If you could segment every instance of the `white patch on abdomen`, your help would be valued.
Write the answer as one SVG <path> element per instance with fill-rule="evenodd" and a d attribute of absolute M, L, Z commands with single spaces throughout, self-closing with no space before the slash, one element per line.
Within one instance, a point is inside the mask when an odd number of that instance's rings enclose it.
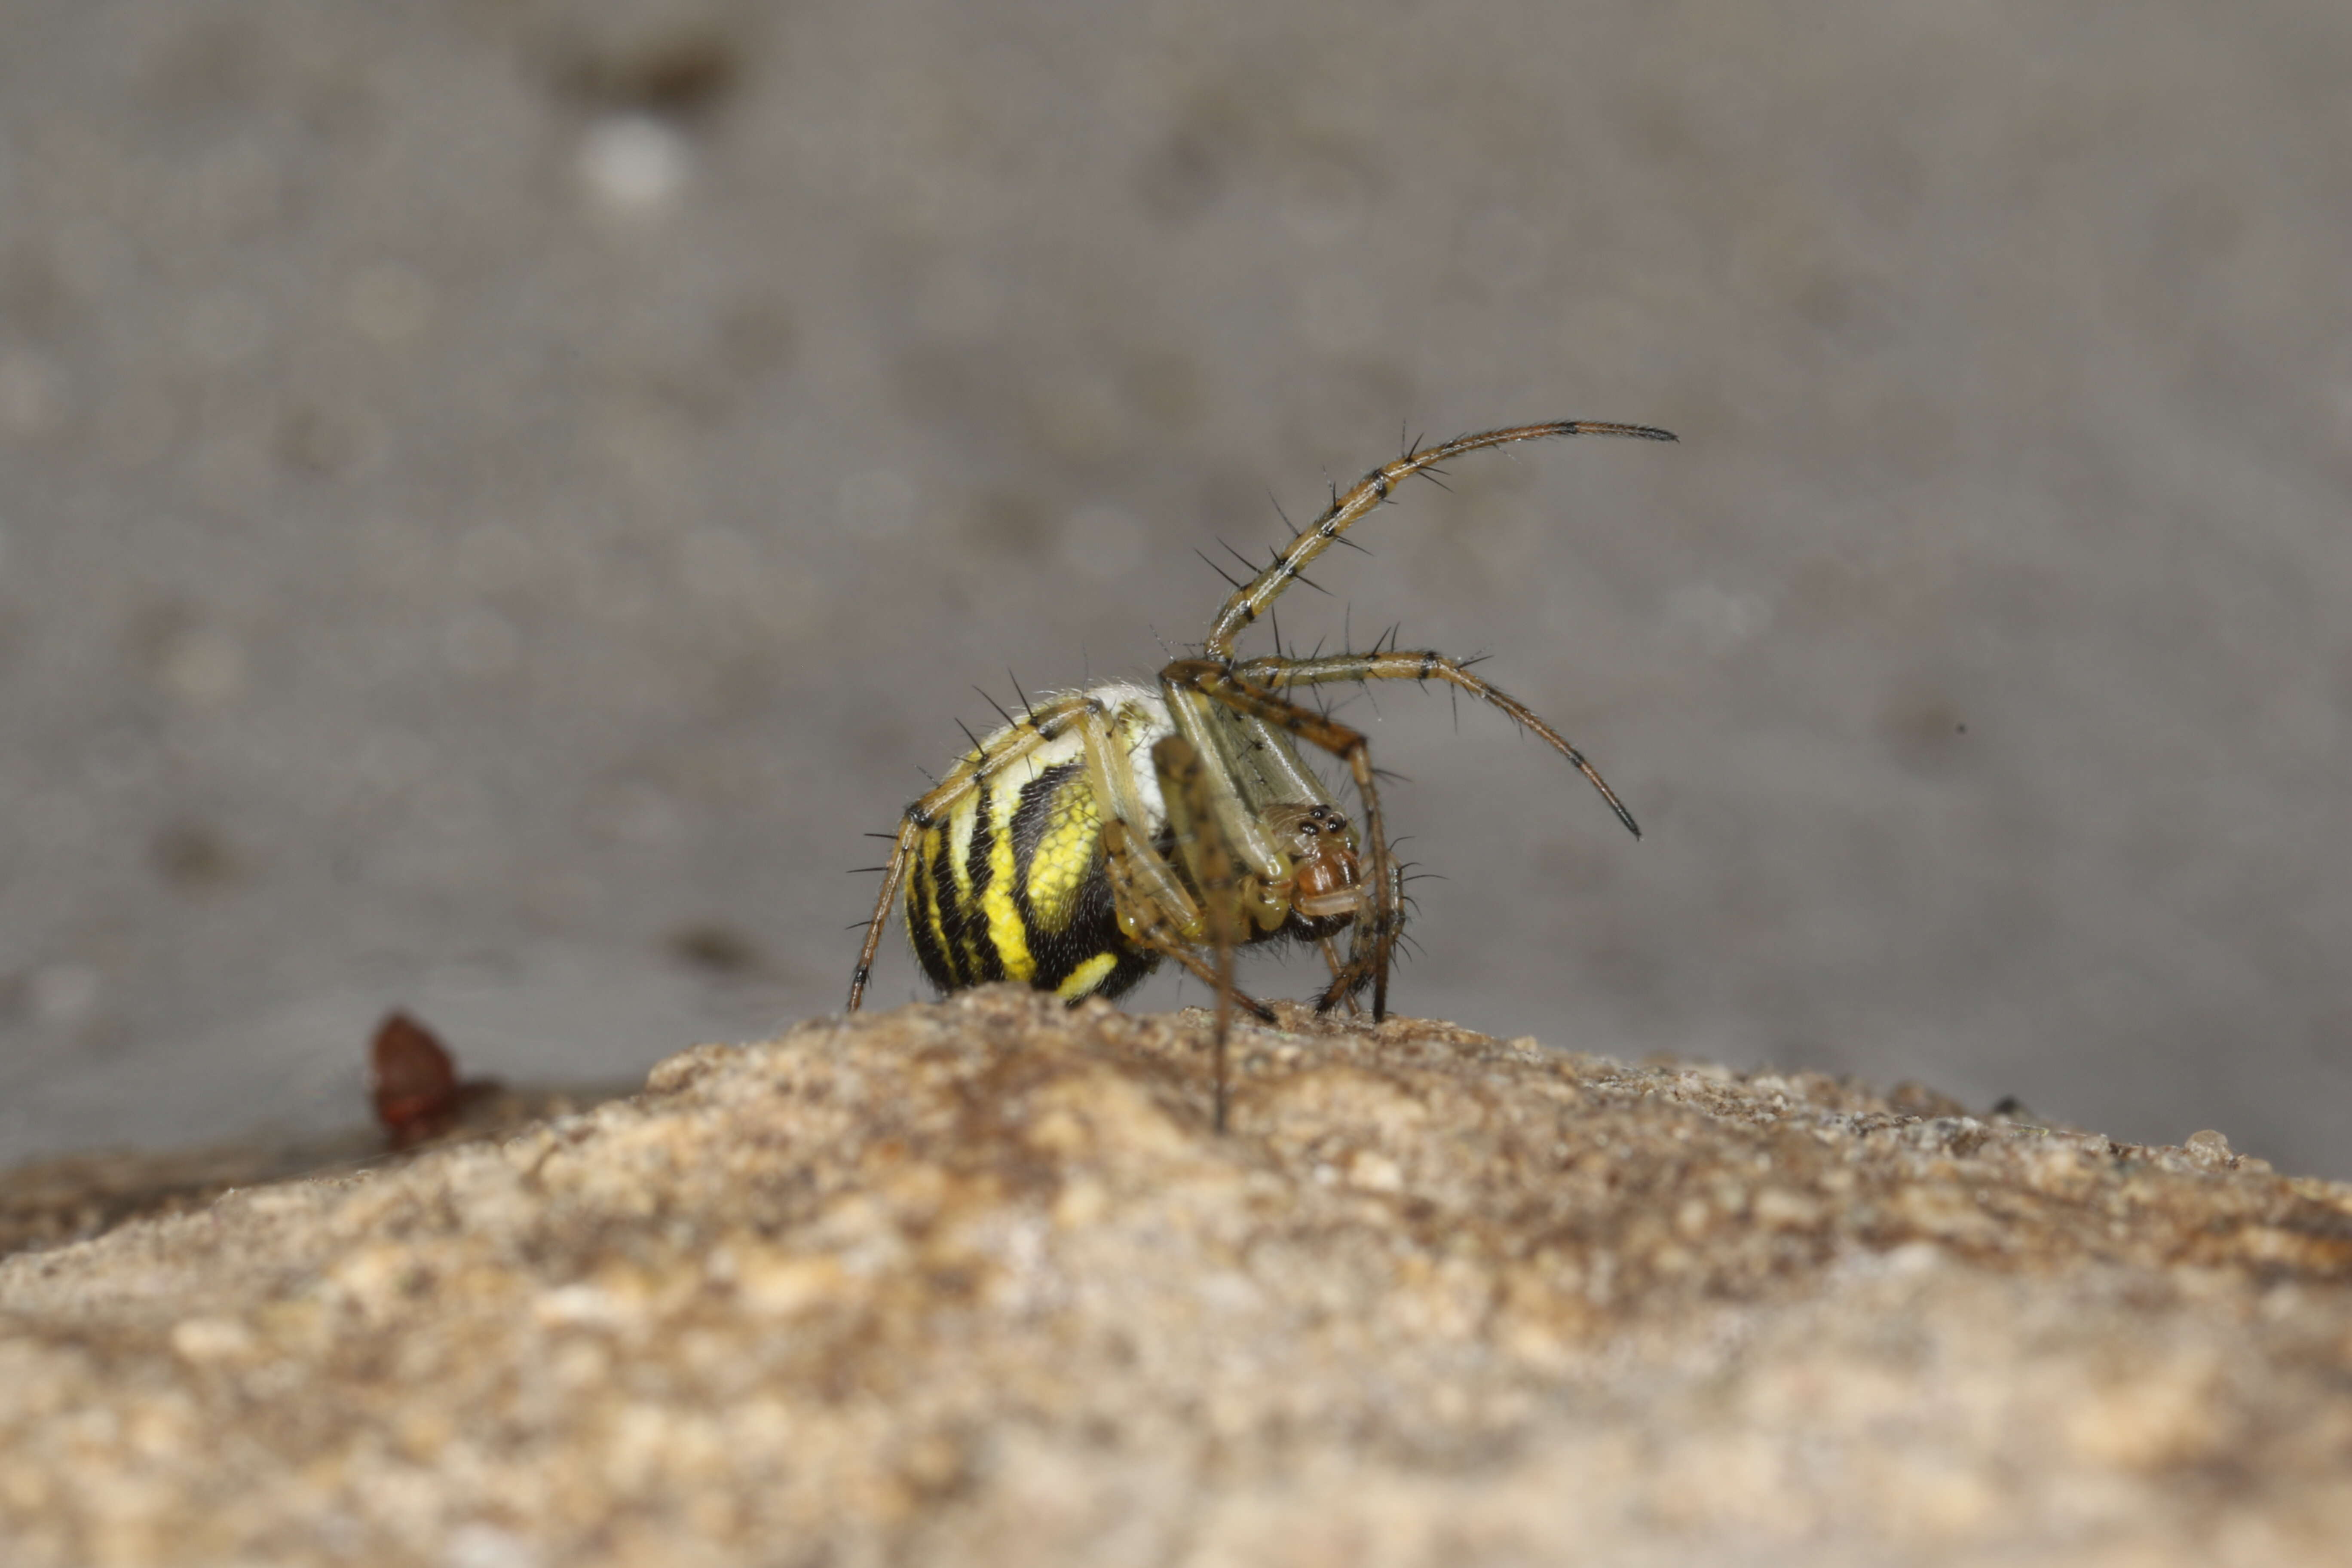
<path fill-rule="evenodd" d="M 1125 682 L 1093 688 L 1087 693 L 1109 710 L 1112 733 L 1126 751 L 1137 788 L 1139 802 L 1149 820 L 1138 826 L 1146 838 L 1156 837 L 1167 821 L 1164 801 L 1151 752 L 1158 741 L 1176 732 L 1163 698 L 1158 691 Z"/>

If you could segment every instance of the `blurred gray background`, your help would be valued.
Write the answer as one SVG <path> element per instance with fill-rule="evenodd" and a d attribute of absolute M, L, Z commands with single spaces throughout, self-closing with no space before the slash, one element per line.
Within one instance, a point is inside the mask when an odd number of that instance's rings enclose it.
<path fill-rule="evenodd" d="M 1257 549 L 1412 433 L 1569 416 L 1663 423 L 1685 444 L 1562 443 L 1478 457 L 1406 493 L 1283 607 L 1287 638 L 1371 635 L 1469 654 L 1591 752 L 1650 830 L 1635 844 L 1565 767 L 1497 718 L 1403 688 L 1349 702 L 1392 770 L 1391 820 L 1431 871 L 1399 1008 L 1583 1050 L 1855 1071 L 2169 1142 L 2208 1125 L 2291 1168 L 2352 1177 L 2352 16 L 2340 0 L 2050 4 L 1053 4 L 221 0 L 12 0 L 0 22 L 0 1156 L 352 1121 L 369 1028 L 395 1004 L 439 1026 L 472 1068 L 527 1080 L 628 1074 L 698 1038 L 751 1037 L 839 1006 L 874 879 L 845 875 L 997 696 L 1150 670 L 1202 631 L 1223 589 L 1194 550 Z M 922 989 L 894 931 L 876 1000 Z M 1247 972 L 1274 994 L 1311 991 L 1313 959 Z M 1137 1005 L 1201 998 L 1159 981 Z"/>

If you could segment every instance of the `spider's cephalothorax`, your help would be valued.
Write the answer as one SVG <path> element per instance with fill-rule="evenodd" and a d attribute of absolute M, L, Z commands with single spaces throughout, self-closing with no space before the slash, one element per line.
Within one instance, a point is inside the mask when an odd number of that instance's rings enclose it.
<path fill-rule="evenodd" d="M 1646 426 L 1568 421 L 1490 431 L 1408 452 L 1365 475 L 1223 604 L 1197 658 L 1176 659 L 1160 672 L 1156 689 L 1114 683 L 1041 699 L 971 747 L 932 790 L 906 808 L 849 993 L 849 1009 L 858 1008 L 893 901 L 904 882 L 908 935 L 922 968 L 943 993 L 998 980 L 1018 980 L 1067 999 L 1119 995 L 1169 958 L 1214 986 L 1218 997 L 1216 1121 L 1225 1120 L 1223 1047 L 1233 1003 L 1266 1014 L 1232 985 L 1234 947 L 1286 935 L 1321 943 L 1333 973 L 1318 1009 L 1349 1004 L 1369 984 L 1375 1018 L 1384 1015 L 1391 955 L 1402 924 L 1401 892 L 1363 734 L 1285 695 L 1291 688 L 1378 679 L 1442 680 L 1494 705 L 1541 736 L 1583 774 L 1637 837 L 1635 821 L 1583 756 L 1530 710 L 1451 658 L 1431 651 L 1380 650 L 1306 658 L 1236 658 L 1236 639 L 1320 553 L 1405 479 L 1466 451 L 1550 436 L 1608 435 L 1672 441 L 1672 433 Z M 1361 824 L 1349 820 L 1297 751 L 1301 740 L 1343 761 L 1362 805 Z"/>

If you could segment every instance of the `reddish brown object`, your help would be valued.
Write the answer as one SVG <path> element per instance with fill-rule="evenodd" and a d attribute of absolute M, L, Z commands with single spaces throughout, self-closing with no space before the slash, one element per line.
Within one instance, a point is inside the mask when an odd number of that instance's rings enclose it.
<path fill-rule="evenodd" d="M 461 1088 L 453 1057 L 431 1031 L 400 1010 L 388 1014 L 377 1029 L 370 1050 L 370 1087 L 376 1116 L 384 1126 L 394 1147 L 405 1147 L 444 1130 L 459 1103 Z"/>

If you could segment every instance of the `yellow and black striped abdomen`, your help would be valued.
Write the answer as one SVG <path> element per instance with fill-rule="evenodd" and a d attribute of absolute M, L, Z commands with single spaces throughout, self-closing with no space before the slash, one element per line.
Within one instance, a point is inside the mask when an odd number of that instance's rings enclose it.
<path fill-rule="evenodd" d="M 943 819 L 926 829 L 910 871 L 906 896 L 907 925 L 917 959 L 942 993 L 1009 978 L 1074 1000 L 1093 994 L 1113 998 L 1131 988 L 1155 965 L 1155 956 L 1123 941 L 1104 866 L 1099 810 L 1082 760 L 1069 759 L 1030 767 L 1016 765 L 977 787 Z"/>

